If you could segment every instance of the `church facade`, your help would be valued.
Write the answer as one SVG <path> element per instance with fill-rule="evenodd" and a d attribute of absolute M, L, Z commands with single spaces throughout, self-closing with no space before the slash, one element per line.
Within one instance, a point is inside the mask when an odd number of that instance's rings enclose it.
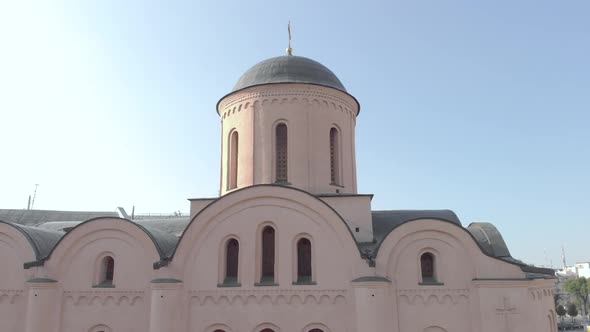
<path fill-rule="evenodd" d="M 557 330 L 553 303 L 554 271 L 532 267 L 512 258 L 498 230 L 490 223 L 473 223 L 465 227 L 451 210 L 407 210 L 371 211 L 371 195 L 357 193 L 355 150 L 355 127 L 361 106 L 327 67 L 306 57 L 286 55 L 262 61 L 243 74 L 231 92 L 216 104 L 222 130 L 220 197 L 190 200 L 190 216 L 175 234 L 168 225 L 143 223 L 116 217 L 93 218 L 59 229 L 2 221 L 0 227 L 0 332 L 117 332 L 121 331 L 178 332 L 479 332 L 535 331 L 552 332 Z"/>

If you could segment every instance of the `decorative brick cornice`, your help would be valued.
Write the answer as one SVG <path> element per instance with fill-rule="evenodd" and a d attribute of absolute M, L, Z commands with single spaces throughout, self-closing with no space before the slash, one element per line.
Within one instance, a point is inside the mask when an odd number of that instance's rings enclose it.
<path fill-rule="evenodd" d="M 441 304 L 450 303 L 455 305 L 462 301 L 469 302 L 470 293 L 469 289 L 445 289 L 423 288 L 417 288 L 415 289 L 401 289 L 397 291 L 398 297 L 406 301 L 406 303 L 414 305 L 419 303 L 425 305 L 434 303 Z"/>
<path fill-rule="evenodd" d="M 22 296 L 25 290 L 19 289 L 0 289 L 0 304 L 14 304 L 18 299 L 23 297 Z"/>
<path fill-rule="evenodd" d="M 214 305 L 218 305 L 224 303 L 231 305 L 241 305 L 254 304 L 261 305 L 268 304 L 279 305 L 283 304 L 290 305 L 296 305 L 311 304 L 324 305 L 343 304 L 348 302 L 348 291 L 344 289 L 323 290 L 303 289 L 292 289 L 288 290 L 274 289 L 266 290 L 231 290 L 209 291 L 189 291 L 189 295 L 192 304 L 201 306 Z"/>
<path fill-rule="evenodd" d="M 145 291 L 137 291 L 105 289 L 100 290 L 69 291 L 63 291 L 64 300 L 64 304 L 69 302 L 76 306 L 83 305 L 99 305 L 103 306 L 110 305 L 121 305 L 126 304 L 132 306 L 143 301 Z"/>
<path fill-rule="evenodd" d="M 281 88 L 267 89 L 240 92 L 226 97 L 219 104 L 218 112 L 222 118 L 226 117 L 241 111 L 249 109 L 255 105 L 262 105 L 275 103 L 280 104 L 300 102 L 328 109 L 339 110 L 346 113 L 351 116 L 356 116 L 358 111 L 357 106 L 353 98 L 341 92 L 323 88 L 317 88 L 313 89 L 298 87 L 285 87 Z"/>

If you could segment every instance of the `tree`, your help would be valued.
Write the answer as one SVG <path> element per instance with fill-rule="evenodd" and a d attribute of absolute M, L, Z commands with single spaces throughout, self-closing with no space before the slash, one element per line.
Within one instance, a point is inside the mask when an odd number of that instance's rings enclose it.
<path fill-rule="evenodd" d="M 566 314 L 566 310 L 564 306 L 562 305 L 557 305 L 556 308 L 556 312 L 559 317 L 560 317 L 562 321 L 563 319 Z"/>
<path fill-rule="evenodd" d="M 587 310 L 586 309 L 586 305 L 587 301 L 590 291 L 590 282 L 584 277 L 579 277 L 579 278 L 567 280 L 564 285 L 564 289 L 571 294 L 579 301 L 582 312 L 582 315 L 586 315 Z"/>
<path fill-rule="evenodd" d="M 574 320 L 574 316 L 575 318 L 578 314 L 578 311 L 576 306 L 574 303 L 570 303 L 568 306 L 567 310 L 567 314 L 572 318 L 572 323 Z"/>

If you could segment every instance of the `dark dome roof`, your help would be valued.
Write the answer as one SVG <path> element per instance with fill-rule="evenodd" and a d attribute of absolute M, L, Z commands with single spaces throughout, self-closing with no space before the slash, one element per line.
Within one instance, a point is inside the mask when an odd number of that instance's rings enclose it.
<path fill-rule="evenodd" d="M 285 55 L 268 59 L 258 63 L 245 72 L 240 78 L 233 88 L 232 92 L 253 86 L 272 83 L 307 83 L 320 85 L 334 88 L 346 92 L 345 88 L 340 81 L 332 71 L 320 63 L 305 57 Z"/>

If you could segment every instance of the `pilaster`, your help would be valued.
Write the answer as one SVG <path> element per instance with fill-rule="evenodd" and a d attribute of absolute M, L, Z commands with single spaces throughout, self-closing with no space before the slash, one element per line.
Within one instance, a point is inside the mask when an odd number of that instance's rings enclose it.
<path fill-rule="evenodd" d="M 59 319 L 59 314 L 61 299 L 58 284 L 56 280 L 45 278 L 34 278 L 27 281 L 28 295 L 25 329 L 26 332 L 37 332 L 41 331 L 50 332 L 54 332 L 58 331 Z"/>
<path fill-rule="evenodd" d="M 183 283 L 179 279 L 163 278 L 151 280 L 151 294 L 150 317 L 149 332 L 155 332 L 168 331 L 173 332 L 178 331 L 182 331 L 181 319 L 182 298 L 181 294 Z"/>
<path fill-rule="evenodd" d="M 391 292 L 391 281 L 383 277 L 373 276 L 368 276 L 355 279 L 351 282 L 354 289 L 356 316 L 356 331 L 361 332 L 383 332 L 385 331 L 398 332 L 397 325 L 394 320 L 394 315 L 397 311 Z"/>

